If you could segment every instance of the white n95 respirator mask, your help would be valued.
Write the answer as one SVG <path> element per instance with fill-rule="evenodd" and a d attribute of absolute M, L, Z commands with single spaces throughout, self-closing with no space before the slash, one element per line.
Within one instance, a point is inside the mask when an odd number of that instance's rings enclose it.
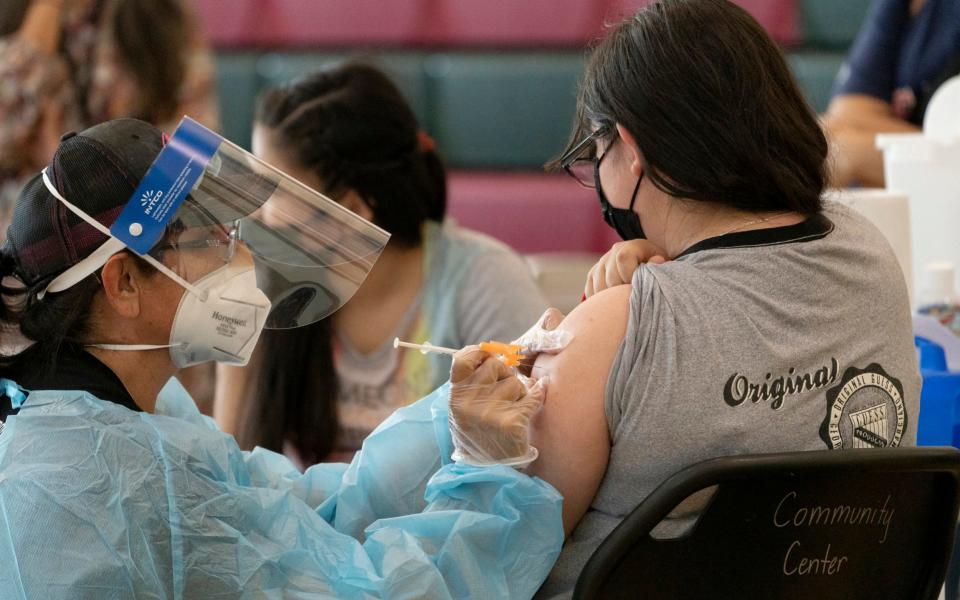
<path fill-rule="evenodd" d="M 175 316 L 170 337 L 170 353 L 175 365 L 180 368 L 210 361 L 238 365 L 246 365 L 260 336 L 272 305 L 266 296 L 257 286 L 254 266 L 238 267 L 225 265 L 195 282 L 194 286 L 207 293 L 205 301 L 188 290 L 184 293 Z"/>
<path fill-rule="evenodd" d="M 265 294 L 257 287 L 254 266 L 234 266 L 229 264 L 215 270 L 192 284 L 192 289 L 184 292 L 175 315 L 168 345 L 140 344 L 95 344 L 91 346 L 108 350 L 147 350 L 168 348 L 173 362 L 179 369 L 211 361 L 240 366 L 247 365 L 266 322 L 271 306 Z"/>

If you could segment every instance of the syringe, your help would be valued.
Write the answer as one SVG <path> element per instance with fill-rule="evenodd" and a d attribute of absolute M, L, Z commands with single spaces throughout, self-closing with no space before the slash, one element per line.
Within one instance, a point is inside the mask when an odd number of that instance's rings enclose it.
<path fill-rule="evenodd" d="M 502 343 L 503 342 L 488 341 L 479 344 L 480 350 L 488 353 L 499 355 L 507 366 L 517 366 L 523 357 L 522 352 L 523 348 L 519 345 Z M 401 341 L 398 337 L 394 339 L 394 348 L 402 347 L 419 350 L 424 354 L 432 352 L 454 355 L 459 350 L 444 347 L 436 346 L 427 341 L 422 344 L 418 344 Z"/>

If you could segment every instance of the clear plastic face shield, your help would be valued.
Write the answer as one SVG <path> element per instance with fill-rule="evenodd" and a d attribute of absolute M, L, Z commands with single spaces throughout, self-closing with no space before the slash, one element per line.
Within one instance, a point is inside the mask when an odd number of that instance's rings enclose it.
<path fill-rule="evenodd" d="M 187 290 L 176 317 L 169 347 L 189 346 L 188 338 L 197 337 L 193 330 L 210 328 L 209 341 L 193 346 L 213 346 L 214 352 L 184 351 L 174 357 L 178 366 L 211 360 L 244 364 L 262 328 L 285 329 L 311 324 L 331 314 L 348 301 L 363 282 L 389 239 L 390 234 L 186 117 L 164 147 L 109 231 L 60 195 L 44 173 L 48 189 L 81 218 L 112 237 L 105 245 L 52 281 L 45 292 L 59 292 L 99 269 L 111 255 L 128 247 Z"/>
<path fill-rule="evenodd" d="M 151 167 L 129 203 L 111 229 L 111 233 L 140 254 L 149 254 L 192 284 L 227 265 L 254 267 L 257 287 L 271 303 L 266 328 L 285 329 L 311 324 L 333 313 L 350 299 L 365 279 L 389 239 L 390 234 L 186 117 Z"/>

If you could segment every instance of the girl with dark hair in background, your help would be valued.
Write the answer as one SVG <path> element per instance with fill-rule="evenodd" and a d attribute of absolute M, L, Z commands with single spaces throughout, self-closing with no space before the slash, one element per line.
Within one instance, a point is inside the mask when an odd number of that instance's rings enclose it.
<path fill-rule="evenodd" d="M 314 74 L 260 98 L 253 135 L 253 153 L 393 234 L 389 244 L 358 293 L 334 316 L 304 329 L 265 332 L 249 366 L 242 368 L 219 366 L 214 414 L 222 429 L 235 434 L 242 448 L 258 446 L 284 452 L 304 466 L 325 460 L 349 460 L 366 436 L 393 411 L 425 395 L 446 380 L 450 366 L 449 356 L 396 351 L 391 343 L 395 338 L 456 348 L 486 340 L 512 340 L 525 331 L 546 306 L 523 261 L 501 243 L 443 222 L 446 204 L 445 171 L 429 137 L 419 129 L 413 113 L 394 84 L 380 71 L 369 65 L 351 63 Z"/>

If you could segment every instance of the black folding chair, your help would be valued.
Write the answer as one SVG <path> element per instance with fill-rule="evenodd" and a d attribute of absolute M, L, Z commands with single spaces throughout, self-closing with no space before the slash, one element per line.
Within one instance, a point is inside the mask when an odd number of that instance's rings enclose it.
<path fill-rule="evenodd" d="M 953 448 L 897 448 L 803 452 L 718 458 L 696 464 L 672 476 L 639 505 L 599 546 L 581 573 L 574 592 L 574 599 L 657 598 L 736 598 L 887 599 L 932 600 L 938 598 L 950 556 L 957 519 L 960 482 L 960 451 Z M 718 486 L 693 528 L 678 539 L 654 539 L 649 532 L 689 495 L 714 485 Z"/>

